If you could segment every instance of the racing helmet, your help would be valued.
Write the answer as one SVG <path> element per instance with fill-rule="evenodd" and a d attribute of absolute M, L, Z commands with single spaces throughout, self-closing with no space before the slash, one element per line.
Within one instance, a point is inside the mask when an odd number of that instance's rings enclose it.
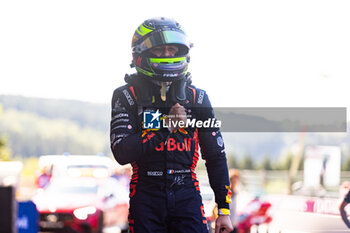
<path fill-rule="evenodd" d="M 186 76 L 189 60 L 189 51 L 192 46 L 189 41 L 184 31 L 179 23 L 172 19 L 162 17 L 160 18 L 152 18 L 144 21 L 136 30 L 132 39 L 132 54 L 133 58 L 132 65 L 136 67 L 138 74 L 144 77 L 163 82 L 170 82 L 180 80 Z M 151 49 L 163 45 L 175 45 L 178 49 L 178 51 L 174 57 L 157 57 L 150 52 Z"/>

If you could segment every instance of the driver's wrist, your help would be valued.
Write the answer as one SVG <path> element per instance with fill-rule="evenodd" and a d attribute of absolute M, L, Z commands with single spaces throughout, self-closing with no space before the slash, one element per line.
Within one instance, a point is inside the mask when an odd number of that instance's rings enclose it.
<path fill-rule="evenodd" d="M 226 208 L 219 208 L 218 211 L 218 215 L 223 215 L 223 216 L 227 215 L 228 217 L 230 214 L 230 210 Z"/>

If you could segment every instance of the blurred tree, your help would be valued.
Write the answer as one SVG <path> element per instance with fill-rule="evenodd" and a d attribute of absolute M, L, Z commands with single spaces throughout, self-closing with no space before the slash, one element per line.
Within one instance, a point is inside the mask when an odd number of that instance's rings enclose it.
<path fill-rule="evenodd" d="M 93 127 L 101 131 L 109 131 L 110 109 L 109 104 L 95 104 L 86 102 L 71 100 L 63 100 L 49 99 L 26 97 L 22 96 L 0 95 L 0 102 L 3 106 L 5 110 L 11 109 L 20 111 L 25 112 L 33 113 L 44 118 L 49 119 L 66 119 L 74 123 L 83 128 L 86 127 Z"/>
<path fill-rule="evenodd" d="M 345 159 L 345 160 L 342 165 L 342 170 L 345 171 L 350 171 L 350 158 L 348 155 Z"/>
<path fill-rule="evenodd" d="M 229 154 L 227 157 L 228 163 L 228 167 L 230 168 L 234 168 L 238 169 L 240 168 L 239 163 L 239 162 L 236 155 L 232 154 Z"/>
<path fill-rule="evenodd" d="M 11 152 L 9 148 L 7 146 L 7 139 L 6 141 L 5 137 L 1 136 L 0 139 L 0 160 L 6 161 L 10 160 L 11 156 Z M 0 119 L 1 121 L 2 111 L 2 107 L 0 104 Z"/>
<path fill-rule="evenodd" d="M 0 140 L 0 160 L 5 161 L 9 161 L 11 158 L 11 152 L 9 148 L 7 146 L 7 140 L 3 137 L 1 137 Z"/>
<path fill-rule="evenodd" d="M 90 126 L 83 127 L 70 120 L 64 119 L 52 119 L 39 116 L 33 113 L 20 111 L 12 109 L 4 110 L 0 123 L 0 131 L 5 133 L 11 147 L 12 155 L 18 157 L 26 157 L 37 156 L 45 154 L 61 154 L 67 151 L 73 154 L 95 154 L 102 152 L 106 154 L 110 153 L 109 144 L 108 131 L 102 131 Z"/>
<path fill-rule="evenodd" d="M 285 156 L 281 157 L 281 159 L 277 162 L 275 166 L 276 168 L 276 170 L 288 170 L 290 169 L 293 157 L 293 154 L 291 153 L 286 154 Z"/>
<path fill-rule="evenodd" d="M 266 155 L 263 159 L 259 167 L 260 169 L 265 170 L 273 170 L 272 167 L 270 156 Z"/>
<path fill-rule="evenodd" d="M 242 169 L 250 170 L 254 170 L 255 169 L 255 165 L 253 160 L 251 156 L 249 155 L 245 155 L 242 161 L 241 166 Z"/>
<path fill-rule="evenodd" d="M 305 158 L 304 155 L 301 159 L 299 167 L 299 170 L 304 170 L 304 162 Z"/>

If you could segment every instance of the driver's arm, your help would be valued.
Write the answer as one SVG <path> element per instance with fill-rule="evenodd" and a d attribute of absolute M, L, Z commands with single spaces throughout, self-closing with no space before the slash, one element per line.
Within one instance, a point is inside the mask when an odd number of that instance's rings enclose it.
<path fill-rule="evenodd" d="M 349 229 L 350 227 L 350 222 L 347 216 L 347 211 L 346 213 L 345 208 L 348 204 L 349 203 L 345 200 L 343 200 L 339 207 L 339 210 L 343 221 Z"/>

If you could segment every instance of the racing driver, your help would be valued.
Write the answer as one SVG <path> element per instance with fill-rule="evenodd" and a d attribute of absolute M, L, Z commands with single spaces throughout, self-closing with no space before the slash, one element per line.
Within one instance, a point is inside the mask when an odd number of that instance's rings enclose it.
<path fill-rule="evenodd" d="M 191 77 L 188 71 L 190 43 L 183 29 L 179 23 L 171 19 L 162 17 L 149 19 L 143 22 L 134 33 L 132 40 L 132 64 L 136 69 L 137 73 L 125 76 L 126 85 L 119 87 L 114 91 L 112 101 L 112 116 L 110 130 L 111 148 L 117 162 L 123 165 L 131 163 L 133 170 L 130 187 L 129 231 L 137 233 L 159 233 L 172 232 L 195 233 L 208 232 L 206 220 L 195 169 L 199 156 L 198 149 L 200 145 L 202 159 L 206 160 L 206 166 L 210 185 L 214 192 L 219 211 L 219 216 L 216 221 L 216 232 L 229 232 L 233 230 L 229 215 L 230 190 L 229 186 L 228 171 L 223 141 L 219 128 L 216 124 L 206 128 L 196 122 L 215 119 L 211 105 L 205 91 L 195 87 L 191 83 Z"/>

